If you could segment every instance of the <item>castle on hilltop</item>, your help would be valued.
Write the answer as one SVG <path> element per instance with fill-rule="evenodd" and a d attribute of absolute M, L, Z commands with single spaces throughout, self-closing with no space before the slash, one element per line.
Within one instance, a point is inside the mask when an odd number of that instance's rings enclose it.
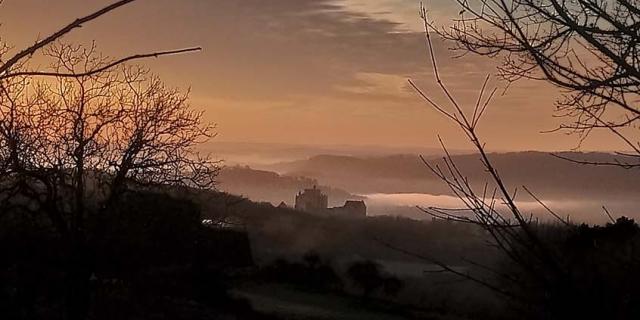
<path fill-rule="evenodd" d="M 322 193 L 315 185 L 312 189 L 306 189 L 296 195 L 295 204 L 295 209 L 311 213 L 320 213 L 328 209 L 328 196 Z"/>
<path fill-rule="evenodd" d="M 315 186 L 312 188 L 303 190 L 296 195 L 295 204 L 294 209 L 310 213 L 323 214 L 329 214 L 347 217 L 367 217 L 367 210 L 365 202 L 361 200 L 352 200 L 346 201 L 345 205 L 341 207 L 328 208 L 328 196 Z"/>

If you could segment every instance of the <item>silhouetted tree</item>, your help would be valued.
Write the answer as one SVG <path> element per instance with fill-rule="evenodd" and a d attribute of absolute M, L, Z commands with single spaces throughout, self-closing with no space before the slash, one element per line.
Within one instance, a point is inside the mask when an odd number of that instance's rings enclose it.
<path fill-rule="evenodd" d="M 5 209 L 47 216 L 53 228 L 68 245 L 70 252 L 69 265 L 70 301 L 78 302 L 70 306 L 70 312 L 86 313 L 84 305 L 77 300 L 87 299 L 87 281 L 91 272 L 89 247 L 90 237 L 100 235 L 87 233 L 88 220 L 100 221 L 127 190 L 171 186 L 204 189 L 213 189 L 218 169 L 216 161 L 198 154 L 195 147 L 213 136 L 213 126 L 203 122 L 201 113 L 190 108 L 187 95 L 168 87 L 144 68 L 127 66 L 103 68 L 111 64 L 110 60 L 96 53 L 95 47 L 85 48 L 59 44 L 50 46 L 46 54 L 53 59 L 54 81 L 34 81 L 27 76 L 18 76 L 6 79 L 0 97 L 0 175 L 2 179 L 0 197 Z"/>
<path fill-rule="evenodd" d="M 640 119 L 640 108 L 638 102 L 640 87 L 640 23 L 640 2 L 633 0 L 578 0 L 572 1 L 550 0 L 514 0 L 504 1 L 482 0 L 456 0 L 460 7 L 460 15 L 450 28 L 432 29 L 445 39 L 453 40 L 455 50 L 463 55 L 469 52 L 502 60 L 499 70 L 502 78 L 510 82 L 524 78 L 549 82 L 566 92 L 557 102 L 558 114 L 571 120 L 559 128 L 580 134 L 582 140 L 595 130 L 605 130 L 624 143 L 630 151 L 618 153 L 618 157 L 609 162 L 592 162 L 570 159 L 583 163 L 614 165 L 629 168 L 640 166 L 640 147 L 635 130 Z"/>
<path fill-rule="evenodd" d="M 422 208 L 424 212 L 438 218 L 480 226 L 493 239 L 491 244 L 505 255 L 507 267 L 496 268 L 467 261 L 482 272 L 462 272 L 431 256 L 416 254 L 400 248 L 392 248 L 439 265 L 444 270 L 480 284 L 517 303 L 519 310 L 527 311 L 522 317 L 549 319 L 564 318 L 612 318 L 623 319 L 638 317 L 637 299 L 633 291 L 640 281 L 635 271 L 638 266 L 637 254 L 638 228 L 634 221 L 622 218 L 612 222 L 604 227 L 578 226 L 563 218 L 547 206 L 525 187 L 522 188 L 545 209 L 555 220 L 556 224 L 542 225 L 520 209 L 516 201 L 517 189 L 513 190 L 505 183 L 485 150 L 485 144 L 476 133 L 479 123 L 496 90 L 487 93 L 488 76 L 481 88 L 477 102 L 470 109 L 460 104 L 440 76 L 431 38 L 432 25 L 428 19 L 427 12 L 423 9 L 422 14 L 425 24 L 426 37 L 432 66 L 437 83 L 446 99 L 446 103 L 440 104 L 411 82 L 415 89 L 427 103 L 455 124 L 471 142 L 491 180 L 480 190 L 476 190 L 454 161 L 442 142 L 445 153 L 442 164 L 433 165 L 425 161 L 425 165 L 450 188 L 452 194 L 461 200 L 462 206 L 458 208 Z"/>
<path fill-rule="evenodd" d="M 88 49 L 53 44 L 69 33 L 96 19 L 135 1 L 121 0 L 85 16 L 78 18 L 47 36 L 38 39 L 30 46 L 20 49 L 0 42 L 0 205 L 5 215 L 23 213 L 40 224 L 45 220 L 64 240 L 69 250 L 69 320 L 86 316 L 87 282 L 88 276 L 86 218 L 104 213 L 135 180 L 136 185 L 165 184 L 211 187 L 217 169 L 210 160 L 199 158 L 193 153 L 193 145 L 210 135 L 210 127 L 201 124 L 201 114 L 191 111 L 186 103 L 186 96 L 163 86 L 159 80 L 140 68 L 123 68 L 115 72 L 123 63 L 139 59 L 197 51 L 201 48 L 192 48 L 137 54 L 111 60 L 96 54 L 93 47 Z M 29 62 L 33 55 L 44 50 L 54 59 L 51 68 L 32 67 Z M 40 82 L 34 79 L 43 77 L 49 80 Z"/>
<path fill-rule="evenodd" d="M 343 289 L 343 282 L 328 261 L 324 261 L 316 252 L 308 252 L 302 258 L 302 263 L 298 262 L 293 262 L 282 259 L 278 259 L 263 269 L 262 274 L 265 280 L 291 284 L 305 290 L 320 292 L 341 292 Z"/>

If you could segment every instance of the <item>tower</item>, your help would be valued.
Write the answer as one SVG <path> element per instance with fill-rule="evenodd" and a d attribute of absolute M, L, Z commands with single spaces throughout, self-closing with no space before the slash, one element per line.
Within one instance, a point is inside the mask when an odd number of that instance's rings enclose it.
<path fill-rule="evenodd" d="M 320 190 L 315 186 L 311 189 L 306 189 L 296 195 L 295 205 L 295 209 L 307 212 L 314 213 L 320 213 L 326 211 L 328 204 L 328 197 Z"/>

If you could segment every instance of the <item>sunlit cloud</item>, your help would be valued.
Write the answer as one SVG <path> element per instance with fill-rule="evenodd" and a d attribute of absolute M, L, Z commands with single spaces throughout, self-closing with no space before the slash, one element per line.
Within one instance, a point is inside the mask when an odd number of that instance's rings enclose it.
<path fill-rule="evenodd" d="M 219 124 L 220 136 L 227 140 L 325 143 L 427 145 L 437 145 L 437 135 L 455 136 L 458 132 L 428 110 L 406 84 L 407 79 L 413 79 L 431 95 L 438 95 L 428 58 L 418 15 L 419 1 L 409 0 L 235 0 L 203 1 L 139 0 L 121 10 L 85 26 L 63 40 L 76 43 L 88 43 L 94 39 L 102 51 L 113 56 L 198 45 L 204 48 L 202 53 L 144 61 L 169 84 L 191 90 L 194 103 L 206 110 L 206 117 Z M 552 119 L 552 103 L 559 92 L 532 82 L 522 84 L 496 100 L 486 118 L 487 138 L 498 149 L 566 149 L 574 146 L 574 137 L 540 138 L 539 132 L 554 126 L 558 119 Z M 63 1 L 25 0 L 4 2 L 0 15 L 5 40 L 18 46 L 28 43 L 82 14 L 102 6 L 110 1 L 67 0 Z M 478 57 L 452 58 L 447 44 L 435 39 L 436 53 L 446 83 L 465 100 L 473 101 L 485 75 L 494 71 L 494 61 Z M 433 0 L 424 2 L 433 17 L 445 25 L 456 12 L 455 2 L 448 0 Z M 457 147 L 464 147 L 464 139 L 450 138 Z M 610 143 L 595 139 L 594 148 Z M 533 90 L 545 95 L 530 95 Z M 44 9 L 36 12 L 31 7 L 39 7 Z"/>

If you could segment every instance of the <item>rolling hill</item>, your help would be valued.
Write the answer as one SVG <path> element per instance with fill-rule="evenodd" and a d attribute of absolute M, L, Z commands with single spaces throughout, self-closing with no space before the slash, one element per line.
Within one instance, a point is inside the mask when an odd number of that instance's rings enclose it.
<path fill-rule="evenodd" d="M 513 188 L 524 185 L 547 199 L 597 197 L 612 199 L 634 196 L 640 193 L 640 170 L 626 169 L 617 167 L 581 165 L 557 158 L 548 153 L 540 152 L 491 153 L 489 157 L 506 183 Z M 358 194 L 383 193 L 414 193 L 447 194 L 448 190 L 445 185 L 432 174 L 417 155 L 400 155 L 377 157 L 361 157 L 326 155 L 318 155 L 305 160 L 279 163 L 266 167 L 267 169 L 291 176 L 303 176 L 315 179 L 322 184 L 329 185 Z M 473 183 L 479 186 L 484 184 L 488 177 L 477 155 L 454 155 L 453 159 L 458 166 Z M 605 161 L 611 159 L 612 155 L 605 153 L 562 153 L 561 155 L 578 159 L 593 161 Z M 443 162 L 442 158 L 432 156 L 425 159 L 429 164 L 442 166 Z"/>

